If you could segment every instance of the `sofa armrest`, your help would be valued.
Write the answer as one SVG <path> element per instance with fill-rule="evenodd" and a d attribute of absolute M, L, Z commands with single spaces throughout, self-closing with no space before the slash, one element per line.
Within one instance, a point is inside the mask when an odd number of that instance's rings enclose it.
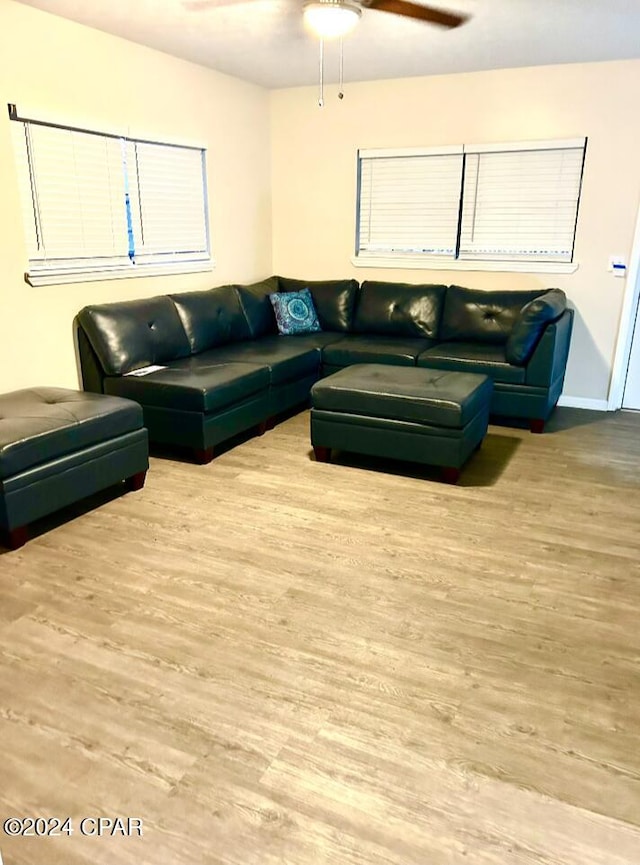
<path fill-rule="evenodd" d="M 76 318 L 74 322 L 75 341 L 76 355 L 82 381 L 83 390 L 89 392 L 100 393 L 104 393 L 104 381 L 105 373 L 95 352 L 84 330 Z"/>
<path fill-rule="evenodd" d="M 566 309 L 559 319 L 547 325 L 543 334 L 526 367 L 526 384 L 534 386 L 548 388 L 559 378 L 563 378 L 567 364 L 574 313 L 572 309 Z"/>

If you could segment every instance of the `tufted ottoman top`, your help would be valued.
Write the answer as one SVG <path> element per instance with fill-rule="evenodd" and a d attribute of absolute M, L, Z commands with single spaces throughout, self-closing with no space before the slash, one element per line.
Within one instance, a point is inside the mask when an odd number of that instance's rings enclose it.
<path fill-rule="evenodd" d="M 137 403 L 123 398 L 57 388 L 42 387 L 22 390 L 0 395 L 0 481 L 45 462 L 138 429 L 143 426 L 142 409 Z"/>
<path fill-rule="evenodd" d="M 432 425 L 461 430 L 491 399 L 493 387 L 491 379 L 484 375 L 431 369 L 380 364 L 356 364 L 345 368 L 315 383 L 311 390 L 313 408 L 317 409 Z"/>

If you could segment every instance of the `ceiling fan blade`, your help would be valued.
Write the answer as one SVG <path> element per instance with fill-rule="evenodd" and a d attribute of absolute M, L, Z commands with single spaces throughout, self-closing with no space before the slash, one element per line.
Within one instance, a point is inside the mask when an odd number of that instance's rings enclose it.
<path fill-rule="evenodd" d="M 220 8 L 245 2 L 245 0 L 183 0 L 182 4 L 186 11 L 195 12 L 211 9 Z"/>
<path fill-rule="evenodd" d="M 467 20 L 468 16 L 448 12 L 431 7 L 425 6 L 405 0 L 362 0 L 362 5 L 368 8 L 383 11 L 402 16 L 421 20 L 440 25 L 444 27 L 453 28 L 458 26 Z"/>

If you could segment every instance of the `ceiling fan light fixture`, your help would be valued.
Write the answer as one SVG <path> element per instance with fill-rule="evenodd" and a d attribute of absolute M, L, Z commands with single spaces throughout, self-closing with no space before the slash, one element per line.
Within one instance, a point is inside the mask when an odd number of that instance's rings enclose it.
<path fill-rule="evenodd" d="M 362 11 L 360 6 L 348 0 L 313 0 L 304 5 L 304 22 L 311 31 L 321 39 L 329 39 L 342 37 L 354 29 L 360 17 Z"/>

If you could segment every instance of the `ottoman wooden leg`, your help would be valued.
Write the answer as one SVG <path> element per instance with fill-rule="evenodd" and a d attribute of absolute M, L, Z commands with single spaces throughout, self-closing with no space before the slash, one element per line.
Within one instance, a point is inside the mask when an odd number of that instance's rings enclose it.
<path fill-rule="evenodd" d="M 313 448 L 316 461 L 326 463 L 330 462 L 331 456 L 331 448 L 323 446 L 314 446 Z"/>
<path fill-rule="evenodd" d="M 537 418 L 533 419 L 530 419 L 530 431 L 535 434 L 541 434 L 544 432 L 545 424 L 545 420 Z"/>
<path fill-rule="evenodd" d="M 146 471 L 142 471 L 135 474 L 125 479 L 125 483 L 127 491 L 137 491 L 143 488 L 145 483 L 146 475 Z"/>
<path fill-rule="evenodd" d="M 443 467 L 442 472 L 442 477 L 445 482 L 451 484 L 455 484 L 458 482 L 460 475 L 460 469 L 455 467 Z"/>

